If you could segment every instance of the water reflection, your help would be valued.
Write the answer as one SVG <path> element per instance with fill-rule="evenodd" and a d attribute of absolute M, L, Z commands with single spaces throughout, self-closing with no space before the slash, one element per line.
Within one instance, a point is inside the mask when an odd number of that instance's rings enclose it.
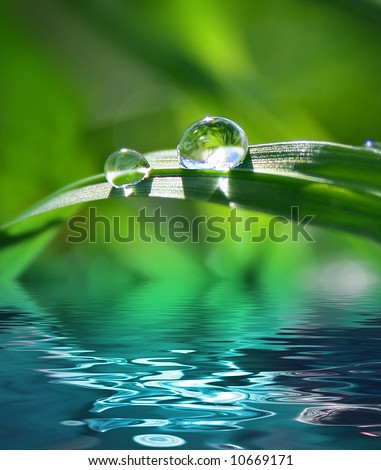
<path fill-rule="evenodd" d="M 24 290 L 16 284 L 2 288 L 1 355 L 0 364 L 3 372 L 1 404 L 6 409 L 1 437 L 4 448 L 58 448 L 87 446 L 98 448 L 138 448 L 142 445 L 167 447 L 182 445 L 193 448 L 372 448 L 381 428 L 380 363 L 381 318 L 379 314 L 378 289 L 341 304 L 339 298 L 321 301 L 317 292 L 307 292 L 287 304 L 269 293 L 251 286 L 234 286 L 230 284 L 215 285 L 206 292 L 197 286 L 172 295 L 162 295 L 160 303 L 156 303 L 158 284 L 135 286 L 126 294 L 113 292 L 105 297 L 82 291 L 80 296 L 73 294 L 71 302 L 59 289 L 40 290 L 35 286 Z M 346 433 L 332 433 L 332 425 L 346 426 Z M 41 433 L 41 421 L 47 429 Z M 40 431 L 30 439 L 36 428 Z"/>
<path fill-rule="evenodd" d="M 363 427 L 374 426 L 381 426 L 381 407 L 348 406 L 339 406 L 335 406 L 320 408 L 306 408 L 297 419 L 301 421 L 310 424 L 336 426 L 359 426 Z"/>

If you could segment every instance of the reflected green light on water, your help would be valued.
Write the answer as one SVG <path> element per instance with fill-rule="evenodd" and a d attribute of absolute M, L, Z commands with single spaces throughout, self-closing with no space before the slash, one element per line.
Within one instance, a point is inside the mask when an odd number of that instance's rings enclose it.
<path fill-rule="evenodd" d="M 379 360 L 381 329 L 379 315 L 379 278 L 366 278 L 361 292 L 348 293 L 340 281 L 340 266 L 334 271 L 337 284 L 312 289 L 308 288 L 308 280 L 286 296 L 282 290 L 272 292 L 258 285 L 229 282 L 205 283 L 157 282 L 114 285 L 111 274 L 97 295 L 93 285 L 81 285 L 70 291 L 61 283 L 9 284 L 1 288 L 2 393 L 0 398 L 3 410 L 2 448 L 133 448 L 181 445 L 185 448 L 224 448 L 231 446 L 242 448 L 377 448 L 379 441 L 357 426 L 372 426 L 373 435 L 381 430 L 379 389 L 380 369 Z M 326 266 L 322 271 L 325 278 L 329 272 Z"/>

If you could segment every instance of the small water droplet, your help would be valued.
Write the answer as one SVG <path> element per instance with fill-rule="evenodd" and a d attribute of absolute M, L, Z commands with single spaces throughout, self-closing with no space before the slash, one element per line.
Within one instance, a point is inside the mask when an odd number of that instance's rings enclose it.
<path fill-rule="evenodd" d="M 375 150 L 381 150 L 381 142 L 374 141 L 370 139 L 369 139 L 365 141 L 364 146 L 370 149 Z"/>
<path fill-rule="evenodd" d="M 104 170 L 107 181 L 115 187 L 118 188 L 133 185 L 141 181 L 149 175 L 151 168 L 147 160 L 139 153 L 131 149 L 124 148 L 119 151 L 115 152 L 109 156 L 105 164 Z"/>
<path fill-rule="evenodd" d="M 185 444 L 185 440 L 176 436 L 171 435 L 159 434 L 148 434 L 144 435 L 138 435 L 133 437 L 133 440 L 139 444 L 150 447 L 176 447 Z"/>
<path fill-rule="evenodd" d="M 186 168 L 191 169 L 210 169 L 226 171 L 237 166 L 243 162 L 248 150 L 248 140 L 246 135 L 242 128 L 232 121 L 228 119 L 220 117 L 211 117 L 207 116 L 189 126 L 183 134 L 177 148 L 180 164 Z"/>

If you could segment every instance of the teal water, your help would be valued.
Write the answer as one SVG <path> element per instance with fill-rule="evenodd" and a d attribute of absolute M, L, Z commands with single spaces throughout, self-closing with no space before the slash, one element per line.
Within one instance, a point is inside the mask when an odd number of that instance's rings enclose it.
<path fill-rule="evenodd" d="M 380 284 L 378 280 L 369 287 L 344 289 L 342 285 L 326 286 L 300 292 L 298 296 L 283 296 L 254 285 L 235 285 L 227 283 L 181 289 L 166 284 L 142 283 L 120 289 L 90 289 L 82 285 L 68 295 L 66 287 L 53 282 L 30 285 L 13 284 L 5 286 L 0 290 L 1 320 L 0 334 L 1 406 L 0 445 L 2 449 L 141 449 L 158 448 L 199 449 L 381 449 L 381 345 Z"/>

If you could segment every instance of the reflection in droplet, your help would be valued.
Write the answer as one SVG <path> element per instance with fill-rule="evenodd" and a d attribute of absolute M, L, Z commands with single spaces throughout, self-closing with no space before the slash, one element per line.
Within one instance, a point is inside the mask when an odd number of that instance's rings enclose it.
<path fill-rule="evenodd" d="M 331 406 L 333 407 L 307 408 L 298 416 L 297 420 L 304 423 L 318 425 L 341 426 L 360 426 L 364 427 L 369 426 L 381 425 L 381 408 L 360 406 Z"/>
<path fill-rule="evenodd" d="M 124 148 L 119 151 L 115 152 L 109 156 L 105 164 L 104 170 L 106 178 L 110 184 L 117 188 L 120 188 L 136 184 L 148 176 L 151 168 L 147 160 L 139 153 L 131 149 Z"/>
<path fill-rule="evenodd" d="M 144 435 L 138 435 L 133 437 L 133 440 L 139 444 L 150 447 L 176 447 L 185 444 L 185 440 L 176 436 L 171 435 L 159 434 L 148 434 Z"/>
<path fill-rule="evenodd" d="M 242 128 L 232 121 L 228 119 L 220 117 L 211 117 L 207 116 L 189 126 L 185 131 L 182 136 L 178 146 L 178 153 L 180 162 L 183 167 L 190 169 L 209 169 L 225 171 L 229 170 L 242 163 L 248 151 L 248 140 L 246 135 Z"/>

